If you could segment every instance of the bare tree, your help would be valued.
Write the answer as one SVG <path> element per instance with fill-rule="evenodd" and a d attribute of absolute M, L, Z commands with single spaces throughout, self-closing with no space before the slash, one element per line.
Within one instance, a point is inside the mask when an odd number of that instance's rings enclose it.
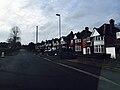
<path fill-rule="evenodd" d="M 10 32 L 11 38 L 12 38 L 14 43 L 21 41 L 20 40 L 19 33 L 20 35 L 20 28 L 18 26 L 14 26 L 11 30 L 11 34 Z"/>
<path fill-rule="evenodd" d="M 7 41 L 7 42 L 12 44 L 14 47 L 18 47 L 16 46 L 18 42 L 19 43 L 20 43 L 20 39 L 22 38 L 19 37 L 20 33 L 20 28 L 17 26 L 13 26 L 15 27 L 11 28 L 10 37 Z"/>
<path fill-rule="evenodd" d="M 115 26 L 120 29 L 120 22 L 115 25 Z"/>

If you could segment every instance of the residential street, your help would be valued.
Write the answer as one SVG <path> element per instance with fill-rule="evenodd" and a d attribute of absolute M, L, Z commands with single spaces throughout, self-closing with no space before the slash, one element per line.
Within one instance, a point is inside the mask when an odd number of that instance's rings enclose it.
<path fill-rule="evenodd" d="M 83 73 L 78 72 L 74 70 L 67 68 L 64 67 L 48 61 L 37 56 L 27 51 L 22 49 L 18 55 L 16 56 L 11 56 L 3 58 L 0 58 L 1 61 L 3 65 L 2 66 L 0 70 L 0 90 L 97 90 L 98 81 L 99 80 L 95 78 L 90 76 Z"/>

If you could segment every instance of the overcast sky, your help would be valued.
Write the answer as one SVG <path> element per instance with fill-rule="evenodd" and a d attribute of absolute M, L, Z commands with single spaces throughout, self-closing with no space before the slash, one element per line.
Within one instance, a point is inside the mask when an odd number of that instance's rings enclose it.
<path fill-rule="evenodd" d="M 111 18 L 115 20 L 116 23 L 120 22 L 120 0 L 0 0 L 0 42 L 6 41 L 9 37 L 9 35 L 10 31 L 13 26 L 17 26 L 20 28 L 21 32 L 20 37 L 21 35 L 21 40 L 22 44 L 27 44 L 30 42 L 35 42 L 35 28 L 37 24 L 39 27 L 39 42 L 43 40 L 47 40 L 58 37 L 58 18 L 56 15 L 56 13 L 60 13 L 61 14 L 62 24 L 62 34 L 63 36 L 67 35 L 70 31 L 73 31 L 74 33 L 79 31 L 79 32 L 83 30 L 86 26 L 90 28 L 91 32 L 93 27 L 98 27 L 102 25 L 104 23 L 109 23 L 109 21 Z"/>

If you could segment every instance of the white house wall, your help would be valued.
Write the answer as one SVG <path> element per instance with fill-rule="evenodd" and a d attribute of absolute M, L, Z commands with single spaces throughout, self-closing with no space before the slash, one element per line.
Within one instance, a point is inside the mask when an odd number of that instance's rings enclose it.
<path fill-rule="evenodd" d="M 115 47 L 106 47 L 106 54 L 111 54 L 111 58 L 117 59 L 116 58 Z"/>
<path fill-rule="evenodd" d="M 97 45 L 104 45 L 104 41 L 102 40 L 100 41 L 94 41 L 94 46 Z"/>
<path fill-rule="evenodd" d="M 86 48 L 83 48 L 83 54 L 86 54 Z"/>

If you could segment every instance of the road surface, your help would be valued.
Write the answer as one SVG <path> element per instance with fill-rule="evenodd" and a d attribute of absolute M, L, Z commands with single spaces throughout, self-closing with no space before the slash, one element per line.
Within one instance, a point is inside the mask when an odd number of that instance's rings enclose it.
<path fill-rule="evenodd" d="M 19 54 L 15 56 L 11 56 L 3 58 L 0 58 L 1 63 L 2 61 L 2 66 L 0 70 L 0 90 L 97 90 L 98 84 L 98 79 L 86 74 L 78 72 L 72 69 L 64 67 L 55 63 L 53 63 L 41 57 L 34 55 L 34 54 L 23 49 L 21 49 Z"/>

